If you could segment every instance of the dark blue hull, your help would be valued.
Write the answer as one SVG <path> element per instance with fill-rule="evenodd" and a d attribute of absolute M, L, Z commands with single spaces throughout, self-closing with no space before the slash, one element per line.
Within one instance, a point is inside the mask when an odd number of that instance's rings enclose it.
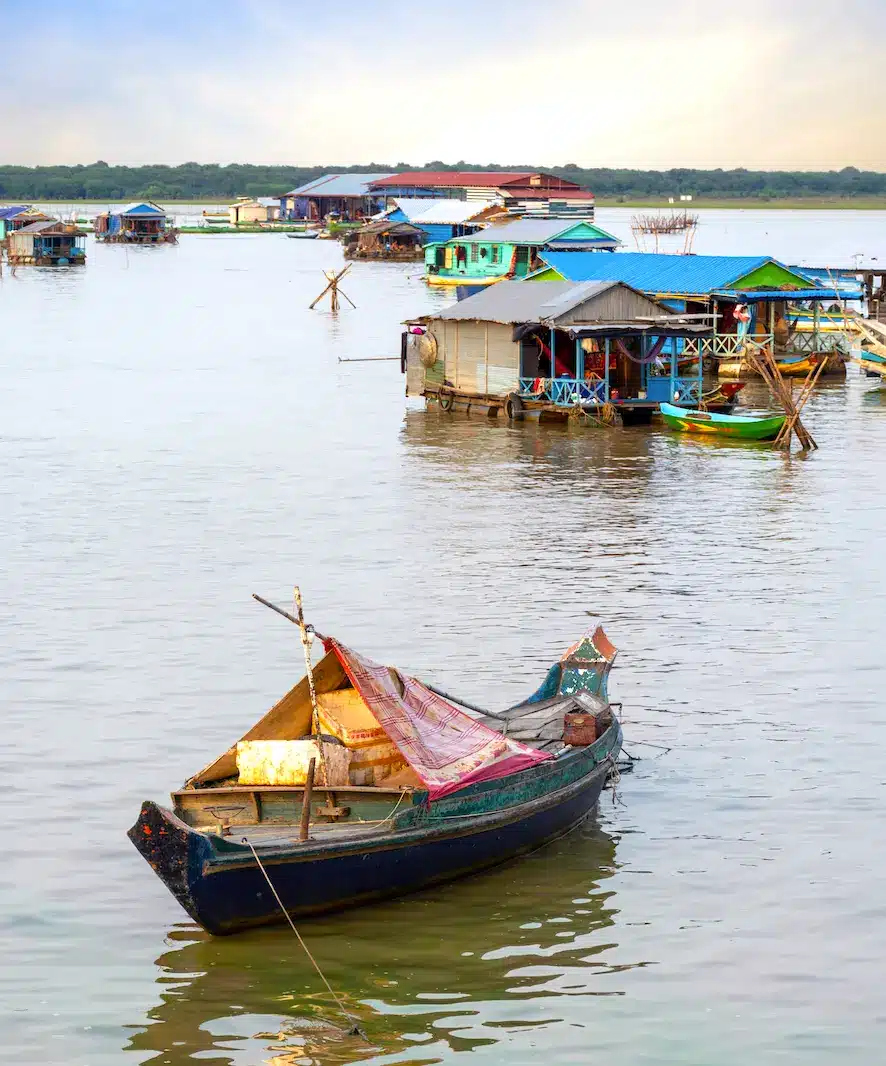
<path fill-rule="evenodd" d="M 564 787 L 503 810 L 482 814 L 429 818 L 422 826 L 348 842 L 296 844 L 260 852 L 261 859 L 286 908 L 293 917 L 311 915 L 411 892 L 432 884 L 464 876 L 532 850 L 561 835 L 583 820 L 596 805 L 612 763 L 595 759 Z M 193 919 L 213 934 L 228 934 L 254 926 L 283 920 L 283 915 L 251 853 L 240 844 L 192 829 L 170 812 L 147 802 L 129 836 Z"/>

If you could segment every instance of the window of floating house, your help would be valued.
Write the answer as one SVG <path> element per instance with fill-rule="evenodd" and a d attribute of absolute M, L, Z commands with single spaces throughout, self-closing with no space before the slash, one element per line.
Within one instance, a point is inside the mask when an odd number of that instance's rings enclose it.
<path fill-rule="evenodd" d="M 470 258 L 471 262 L 477 262 L 479 259 L 479 246 L 475 243 L 470 245 Z"/>
<path fill-rule="evenodd" d="M 490 262 L 494 264 L 501 262 L 501 245 L 495 244 L 490 247 L 491 256 L 490 257 Z"/>

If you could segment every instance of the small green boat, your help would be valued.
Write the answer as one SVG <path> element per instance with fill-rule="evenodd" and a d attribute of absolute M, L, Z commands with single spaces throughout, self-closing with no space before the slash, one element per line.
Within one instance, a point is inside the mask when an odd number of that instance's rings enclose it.
<path fill-rule="evenodd" d="M 714 435 L 718 435 L 741 439 L 762 441 L 775 439 L 785 422 L 786 415 L 740 415 L 722 414 L 692 409 L 685 409 L 666 403 L 660 403 L 659 408 L 662 416 L 669 427 L 678 431 Z"/>

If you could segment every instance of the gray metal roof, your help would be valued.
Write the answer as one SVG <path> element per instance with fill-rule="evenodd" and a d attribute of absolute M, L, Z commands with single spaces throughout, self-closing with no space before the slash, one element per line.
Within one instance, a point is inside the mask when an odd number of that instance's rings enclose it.
<path fill-rule="evenodd" d="M 492 226 L 475 234 L 458 238 L 459 243 L 511 243 L 543 245 L 568 230 L 573 228 L 583 220 L 575 219 L 521 218 L 500 225 Z"/>
<path fill-rule="evenodd" d="M 361 197 L 369 194 L 368 185 L 373 182 L 391 176 L 390 174 L 366 173 L 335 173 L 323 175 L 289 192 L 285 196 L 330 196 L 334 197 L 345 196 Z"/>
<path fill-rule="evenodd" d="M 419 225 L 423 223 L 432 224 L 457 225 L 466 222 L 490 206 L 488 202 L 466 201 L 443 198 L 434 200 L 398 198 L 394 202 L 403 212 L 409 220 Z"/>
<path fill-rule="evenodd" d="M 58 220 L 48 220 L 46 221 L 37 221 L 29 224 L 15 232 L 23 234 L 34 234 L 50 232 L 57 233 L 61 235 L 80 236 L 85 235 L 85 231 L 79 229 L 76 225 L 69 223 L 65 223 Z"/>
<path fill-rule="evenodd" d="M 576 306 L 606 291 L 619 282 L 596 282 L 577 284 L 571 282 L 506 280 L 497 283 L 437 313 L 428 315 L 428 319 L 491 321 L 506 324 L 553 320 L 562 317 Z"/>

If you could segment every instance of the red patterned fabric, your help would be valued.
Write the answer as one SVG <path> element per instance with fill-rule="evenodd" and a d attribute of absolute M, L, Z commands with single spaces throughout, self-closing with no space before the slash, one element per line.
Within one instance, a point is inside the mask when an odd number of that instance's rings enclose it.
<path fill-rule="evenodd" d="M 413 678 L 404 676 L 394 669 L 380 665 L 348 649 L 331 637 L 323 641 L 327 651 L 334 651 L 351 682 L 379 723 L 429 790 L 430 799 L 436 799 L 470 783 L 507 776 L 553 756 L 507 738 L 475 720 Z"/>

